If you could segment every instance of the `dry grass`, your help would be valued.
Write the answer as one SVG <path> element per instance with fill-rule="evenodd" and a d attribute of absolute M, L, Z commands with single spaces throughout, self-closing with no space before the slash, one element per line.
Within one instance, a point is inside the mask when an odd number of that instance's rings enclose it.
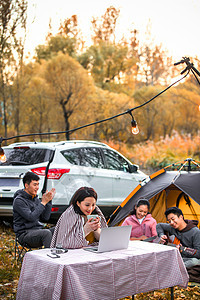
<path fill-rule="evenodd" d="M 14 299 L 16 298 L 16 294 L 19 276 L 20 274 L 21 265 L 16 263 L 14 257 L 14 249 L 15 237 L 14 233 L 12 229 L 4 225 L 1 220 L 0 227 L 0 257 L 1 261 L 0 270 L 0 299 Z"/>

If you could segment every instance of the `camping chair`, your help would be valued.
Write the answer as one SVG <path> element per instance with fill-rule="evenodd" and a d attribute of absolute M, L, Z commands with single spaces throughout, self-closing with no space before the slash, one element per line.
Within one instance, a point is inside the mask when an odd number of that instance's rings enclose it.
<path fill-rule="evenodd" d="M 15 237 L 15 260 L 18 260 L 16 261 L 22 263 L 23 259 L 24 256 L 27 251 L 31 251 L 32 249 L 29 245 L 25 243 L 25 244 L 22 245 L 22 243 L 21 245 L 17 237 Z"/>

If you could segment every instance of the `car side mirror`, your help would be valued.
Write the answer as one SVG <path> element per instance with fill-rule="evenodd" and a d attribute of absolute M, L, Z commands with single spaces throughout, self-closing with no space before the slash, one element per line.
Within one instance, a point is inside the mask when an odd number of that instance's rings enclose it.
<path fill-rule="evenodd" d="M 138 165 L 129 165 L 129 169 L 130 173 L 133 173 L 138 171 L 139 167 Z"/>

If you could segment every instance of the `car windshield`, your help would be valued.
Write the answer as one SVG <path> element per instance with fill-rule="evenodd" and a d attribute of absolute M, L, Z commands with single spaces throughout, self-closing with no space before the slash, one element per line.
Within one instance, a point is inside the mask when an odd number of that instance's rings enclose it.
<path fill-rule="evenodd" d="M 50 158 L 53 151 L 54 150 L 46 149 L 39 149 L 33 148 L 26 147 L 22 148 L 11 148 L 13 149 L 4 148 L 4 152 L 6 156 L 6 162 L 0 162 L 0 165 L 6 165 L 4 166 L 13 165 L 31 165 L 49 161 Z"/>

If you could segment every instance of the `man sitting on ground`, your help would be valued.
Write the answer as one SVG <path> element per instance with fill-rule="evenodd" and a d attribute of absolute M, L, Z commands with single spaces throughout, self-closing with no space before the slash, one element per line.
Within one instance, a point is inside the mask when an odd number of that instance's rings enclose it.
<path fill-rule="evenodd" d="M 182 212 L 179 208 L 175 207 L 171 207 L 165 211 L 165 215 L 169 224 L 163 223 L 159 223 L 156 227 L 157 233 L 161 240 L 161 243 L 167 243 L 170 236 L 176 237 L 181 243 L 177 246 L 179 249 L 185 265 L 187 269 L 188 268 L 198 265 L 200 265 L 200 231 L 197 227 L 198 221 L 194 220 L 185 220 Z"/>
<path fill-rule="evenodd" d="M 24 189 L 19 190 L 15 193 L 14 197 L 13 208 L 13 225 L 15 234 L 19 241 L 22 245 L 26 243 L 32 248 L 43 246 L 47 248 L 50 247 L 51 239 L 52 239 L 53 229 L 44 229 L 44 224 L 41 223 L 40 220 L 48 221 L 50 217 L 52 205 L 51 201 L 55 194 L 55 189 L 53 188 L 48 192 L 44 193 L 41 200 L 39 198 L 37 194 L 39 187 L 39 176 L 32 172 L 27 172 L 23 178 Z"/>

